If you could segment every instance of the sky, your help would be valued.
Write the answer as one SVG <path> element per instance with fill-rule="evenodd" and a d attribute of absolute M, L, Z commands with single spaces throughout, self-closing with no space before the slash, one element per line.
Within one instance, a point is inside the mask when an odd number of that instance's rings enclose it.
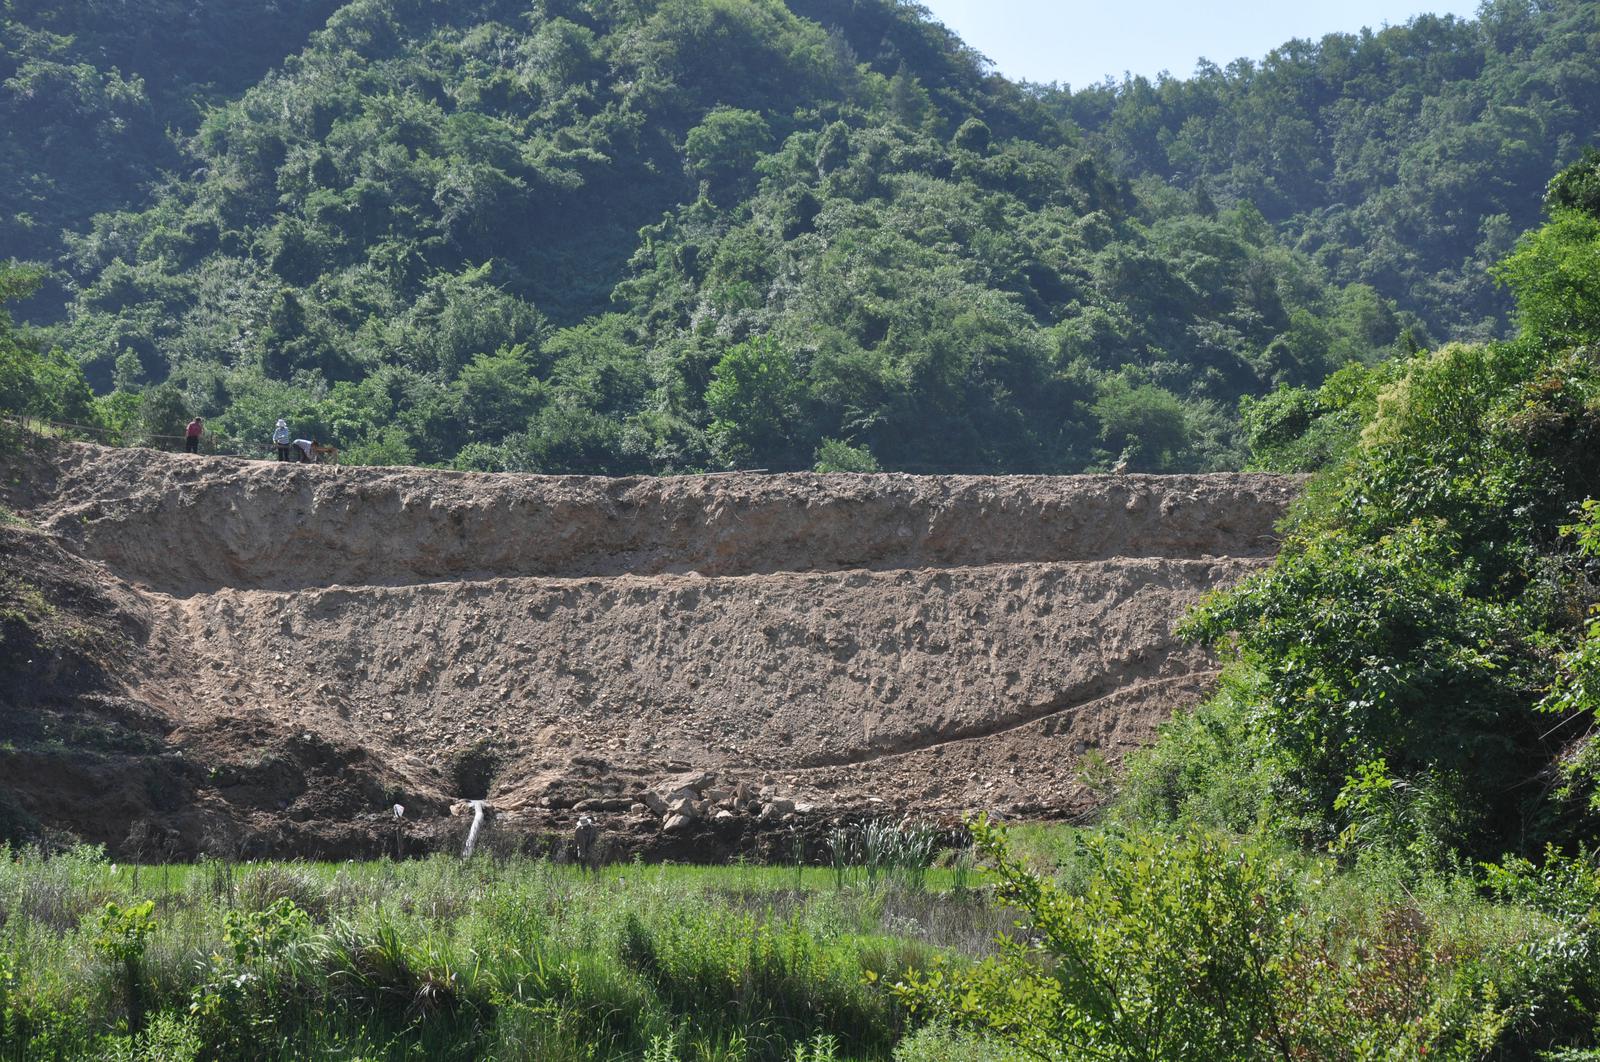
<path fill-rule="evenodd" d="M 920 0 L 936 18 L 995 63 L 998 72 L 1010 78 L 1085 86 L 1111 75 L 1119 80 L 1127 73 L 1152 77 L 1164 70 L 1182 78 L 1190 75 L 1201 56 L 1223 66 L 1237 57 L 1260 58 L 1277 45 L 1296 37 L 1316 39 L 1329 32 L 1350 32 L 1404 22 L 1419 13 L 1473 17 L 1478 0 L 1260 0 L 1095 0 Z"/>

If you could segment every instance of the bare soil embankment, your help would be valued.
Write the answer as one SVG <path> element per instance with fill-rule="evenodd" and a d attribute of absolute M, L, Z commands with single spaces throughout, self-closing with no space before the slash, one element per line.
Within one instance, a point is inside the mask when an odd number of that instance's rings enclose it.
<path fill-rule="evenodd" d="M 1273 555 L 1273 526 L 1299 487 L 1295 478 L 1255 475 L 1078 477 L 738 476 L 650 479 L 471 475 L 407 469 L 334 469 L 66 445 L 11 470 L 7 498 L 86 579 L 99 580 L 140 616 L 139 632 L 101 684 L 149 718 L 161 748 L 193 765 L 166 810 L 137 800 L 96 838 L 127 845 L 153 836 L 184 852 L 225 843 L 253 851 L 353 854 L 396 842 L 384 818 L 394 801 L 408 806 L 405 845 L 439 842 L 465 830 L 448 812 L 466 798 L 488 798 L 500 832 L 568 831 L 577 814 L 599 818 L 615 850 L 684 855 L 761 847 L 775 828 L 838 814 L 953 814 L 980 806 L 1015 815 L 1069 815 L 1092 802 L 1080 760 L 1119 757 L 1213 678 L 1214 661 L 1171 636 L 1176 618 L 1205 591 L 1234 583 Z M 20 783 L 14 795 L 26 814 L 47 822 L 69 798 Z M 45 691 L 27 699 L 70 713 L 83 696 Z"/>

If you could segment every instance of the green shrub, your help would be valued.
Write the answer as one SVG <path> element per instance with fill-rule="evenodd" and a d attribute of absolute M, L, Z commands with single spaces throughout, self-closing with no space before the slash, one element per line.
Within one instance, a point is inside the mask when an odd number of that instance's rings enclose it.
<path fill-rule="evenodd" d="M 1089 869 L 1073 892 L 1028 869 L 1008 853 L 1004 832 L 981 820 L 973 825 L 974 838 L 1000 878 L 998 898 L 1024 912 L 1026 937 L 1004 940 L 1000 956 L 968 969 L 937 968 L 897 986 L 908 1003 L 935 1018 L 981 1029 L 1025 1052 L 1044 1058 L 1252 1058 L 1263 1045 L 1287 1052 L 1281 996 L 1284 957 L 1297 929 L 1292 881 L 1257 849 L 1236 849 L 1215 834 L 1178 838 L 1152 834 L 1086 835 L 1080 843 Z"/>
<path fill-rule="evenodd" d="M 154 901 L 147 900 L 124 907 L 115 901 L 108 902 L 96 921 L 97 932 L 93 942 L 94 950 L 111 963 L 120 976 L 129 1029 L 132 1034 L 142 1033 L 145 1023 L 144 957 L 148 939 L 155 930 Z"/>
<path fill-rule="evenodd" d="M 103 1046 L 105 1062 L 192 1062 L 199 1057 L 203 1049 L 202 1040 L 190 1021 L 182 1016 L 169 1013 L 155 1015 L 145 1030 L 137 1036 L 115 1038 Z"/>
<path fill-rule="evenodd" d="M 875 473 L 880 471 L 880 466 L 868 448 L 861 446 L 854 446 L 844 440 L 824 438 L 816 451 L 813 470 L 820 473 Z"/>
<path fill-rule="evenodd" d="M 1275 759 L 1261 754 L 1261 735 L 1251 726 L 1261 686 L 1257 675 L 1248 668 L 1236 667 L 1225 671 L 1218 690 L 1207 700 L 1189 710 L 1177 712 L 1159 727 L 1155 742 L 1129 756 L 1122 782 L 1109 813 L 1114 820 L 1150 825 L 1184 822 L 1219 830 L 1247 833 L 1260 828 L 1291 836 L 1304 834 L 1305 827 L 1294 820 L 1295 811 L 1274 798 L 1281 784 Z"/>
<path fill-rule="evenodd" d="M 242 965 L 257 962 L 270 962 L 276 960 L 290 943 L 305 933 L 310 924 L 309 916 L 289 898 L 280 898 L 263 910 L 226 912 L 223 922 L 223 939 L 232 950 L 235 961 Z"/>
<path fill-rule="evenodd" d="M 1001 1043 L 1026 1057 L 1052 1059 L 1314 1058 L 1318 1059 L 1479 1058 L 1494 1049 L 1526 1050 L 1542 1040 L 1517 1037 L 1518 1006 L 1502 996 L 1500 985 L 1533 988 L 1507 932 L 1493 922 L 1498 909 L 1469 899 L 1467 929 L 1448 929 L 1409 901 L 1391 904 L 1381 883 L 1346 874 L 1336 887 L 1287 856 L 1258 843 L 1200 829 L 1174 835 L 1135 829 L 1079 832 L 1061 880 L 1030 870 L 1012 855 L 1004 833 L 980 821 L 973 834 L 1000 879 L 997 898 L 1021 912 L 1020 935 L 1003 941 L 999 955 L 971 967 L 939 964 L 895 987 L 921 1017 Z M 1571 1017 L 1582 1010 L 1545 994 L 1533 998 Z M 1560 936 L 1537 938 L 1558 949 Z M 944 1033 L 923 1033 L 937 1043 Z"/>
<path fill-rule="evenodd" d="M 936 1022 L 917 1030 L 900 1041 L 893 1054 L 893 1062 L 1017 1062 L 1038 1057 L 976 1031 L 954 1027 Z"/>

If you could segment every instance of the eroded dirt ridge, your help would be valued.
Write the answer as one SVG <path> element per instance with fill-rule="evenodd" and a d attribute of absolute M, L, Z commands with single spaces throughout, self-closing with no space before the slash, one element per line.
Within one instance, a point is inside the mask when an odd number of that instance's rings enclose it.
<path fill-rule="evenodd" d="M 10 502 L 74 554 L 137 595 L 151 631 L 139 665 L 123 669 L 124 693 L 168 722 L 170 744 L 219 761 L 173 812 L 129 814 L 128 828 L 192 846 L 203 833 L 273 850 L 340 850 L 395 841 L 381 825 L 391 800 L 408 805 L 408 836 L 447 835 L 465 820 L 438 821 L 467 798 L 488 798 L 498 830 L 568 829 L 575 815 L 595 815 L 619 845 L 662 853 L 748 846 L 751 836 L 798 814 L 951 814 L 981 806 L 1016 815 L 1068 814 L 1092 800 L 1095 768 L 1144 740 L 1172 708 L 1200 694 L 1215 663 L 1172 637 L 1173 623 L 1197 597 L 1266 563 L 1277 544 L 1273 531 L 1299 481 L 1264 475 L 1072 477 L 738 476 L 650 479 L 470 475 L 403 469 L 316 468 L 73 446 L 13 471 Z"/>

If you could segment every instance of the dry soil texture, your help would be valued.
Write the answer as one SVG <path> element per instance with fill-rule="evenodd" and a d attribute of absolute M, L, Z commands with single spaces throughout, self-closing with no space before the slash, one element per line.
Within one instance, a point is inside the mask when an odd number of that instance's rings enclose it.
<path fill-rule="evenodd" d="M 24 582 L 46 553 L 61 574 L 44 596 L 83 582 L 99 595 L 62 620 L 105 628 L 91 679 L 26 682 L 6 707 L 17 729 L 48 714 L 99 719 L 113 702 L 179 781 L 150 782 L 165 798 L 96 795 L 95 812 L 74 811 L 71 792 L 25 780 L 49 766 L 36 744 L 13 745 L 17 814 L 128 848 L 160 842 L 183 854 L 222 844 L 255 851 L 355 854 L 380 845 L 446 843 L 465 833 L 461 800 L 486 797 L 500 833 L 568 831 L 578 814 L 596 816 L 617 851 L 696 855 L 752 847 L 787 821 L 819 822 L 840 814 L 952 815 L 981 806 L 1012 815 L 1071 815 L 1095 799 L 1084 777 L 1149 738 L 1158 721 L 1205 690 L 1215 662 L 1172 636 L 1174 622 L 1205 591 L 1233 583 L 1271 559 L 1277 523 L 1300 481 L 1279 476 L 933 477 L 794 474 L 635 479 L 462 474 L 412 469 L 341 469 L 59 445 L 12 464 L 5 501 L 38 531 L 10 533 L 7 574 Z M 647 794 L 695 790 L 679 823 Z M 394 801 L 409 809 L 398 839 L 385 817 Z"/>

